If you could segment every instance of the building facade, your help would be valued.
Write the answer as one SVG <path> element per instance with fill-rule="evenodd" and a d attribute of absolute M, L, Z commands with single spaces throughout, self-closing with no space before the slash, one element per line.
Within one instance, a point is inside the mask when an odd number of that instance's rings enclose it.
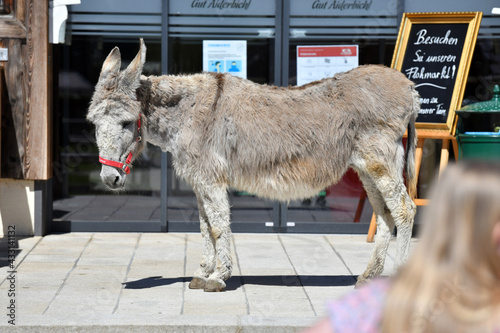
<path fill-rule="evenodd" d="M 47 0 L 5 0 L 0 2 L 0 95 L 1 135 L 0 214 L 0 233 L 14 232 L 18 235 L 42 234 L 48 231 L 44 227 L 48 226 L 51 218 L 51 199 L 50 201 L 52 170 L 52 83 L 51 48 L 48 42 L 49 5 Z"/>
<path fill-rule="evenodd" d="M 44 197 L 44 205 L 53 208 L 53 219 L 32 222 L 45 226 L 39 230 L 69 231 L 199 231 L 196 199 L 188 184 L 176 178 L 168 155 L 152 145 L 134 165 L 134 170 L 128 177 L 128 191 L 118 196 L 107 193 L 100 182 L 98 161 L 92 126 L 85 121 L 85 114 L 104 59 L 114 46 L 120 47 L 124 66 L 133 59 L 138 49 L 138 39 L 144 37 L 148 50 L 144 74 L 148 75 L 197 73 L 206 70 L 208 53 L 203 41 L 245 42 L 246 77 L 254 82 L 284 86 L 295 85 L 306 77 L 317 75 L 300 61 L 299 47 L 328 47 L 332 46 L 355 47 L 357 64 L 382 64 L 390 66 L 403 12 L 443 12 L 482 11 L 483 17 L 468 79 L 464 102 L 490 99 L 493 84 L 498 82 L 500 71 L 500 30 L 497 23 L 500 18 L 491 14 L 496 2 L 492 0 L 468 1 L 344 0 L 152 0 L 139 4 L 131 0 L 85 0 L 82 4 L 70 6 L 64 44 L 53 44 L 53 142 L 50 184 L 53 200 Z M 361 185 L 354 172 L 349 172 L 340 183 L 323 191 L 313 198 L 284 204 L 256 198 L 252 194 L 233 190 L 229 192 L 232 208 L 233 231 L 246 232 L 366 232 L 372 212 Z M 425 185 L 433 175 L 435 149 L 430 142 L 425 152 L 421 176 L 421 191 L 425 193 Z M 316 66 L 330 75 L 326 59 L 310 59 L 325 62 Z"/>

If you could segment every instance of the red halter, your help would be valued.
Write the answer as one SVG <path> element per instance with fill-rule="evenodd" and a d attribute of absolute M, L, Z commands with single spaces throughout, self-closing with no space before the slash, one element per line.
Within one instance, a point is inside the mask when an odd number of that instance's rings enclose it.
<path fill-rule="evenodd" d="M 100 156 L 99 157 L 99 161 L 101 164 L 123 169 L 127 175 L 130 173 L 130 168 L 129 166 L 131 162 L 133 155 L 134 151 L 132 150 L 131 150 L 128 155 L 124 163 L 120 162 L 118 162 L 106 159 Z M 137 129 L 138 135 L 136 139 L 136 143 L 140 142 L 142 139 L 140 134 L 141 124 L 141 118 L 139 117 L 137 121 Z"/>

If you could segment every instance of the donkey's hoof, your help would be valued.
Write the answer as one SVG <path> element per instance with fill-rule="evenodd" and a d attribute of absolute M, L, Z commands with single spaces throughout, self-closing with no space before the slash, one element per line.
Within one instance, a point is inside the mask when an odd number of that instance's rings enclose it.
<path fill-rule="evenodd" d="M 359 276 L 355 285 L 355 289 L 357 289 L 363 286 L 369 282 L 371 280 L 361 276 Z"/>
<path fill-rule="evenodd" d="M 225 282 L 223 280 L 219 279 L 208 279 L 205 285 L 204 291 L 207 292 L 217 292 L 224 291 L 226 286 Z"/>
<path fill-rule="evenodd" d="M 189 284 L 189 288 L 192 289 L 204 289 L 206 285 L 207 281 L 207 279 L 202 277 L 195 276 L 190 282 Z"/>

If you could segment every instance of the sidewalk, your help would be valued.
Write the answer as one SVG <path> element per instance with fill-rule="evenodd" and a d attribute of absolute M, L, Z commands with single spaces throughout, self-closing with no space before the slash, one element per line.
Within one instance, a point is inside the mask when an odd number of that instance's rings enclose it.
<path fill-rule="evenodd" d="M 242 234 L 232 235 L 233 263 L 233 276 L 227 283 L 226 291 L 218 293 L 207 293 L 200 290 L 189 290 L 188 284 L 201 259 L 201 238 L 200 234 L 158 233 L 70 233 L 22 239 L 18 241 L 19 252 L 14 262 L 16 272 L 13 278 L 7 259 L 7 238 L 2 238 L 0 269 L 0 307 L 3 313 L 0 317 L 0 332 L 11 331 L 8 307 L 14 299 L 16 332 L 195 332 L 295 332 L 313 324 L 325 314 L 325 302 L 339 297 L 354 289 L 355 277 L 366 268 L 374 244 L 366 243 L 366 235 Z M 392 239 L 384 275 L 391 274 L 394 263 L 395 243 Z M 9 296 L 9 289 L 15 292 L 15 297 Z"/>

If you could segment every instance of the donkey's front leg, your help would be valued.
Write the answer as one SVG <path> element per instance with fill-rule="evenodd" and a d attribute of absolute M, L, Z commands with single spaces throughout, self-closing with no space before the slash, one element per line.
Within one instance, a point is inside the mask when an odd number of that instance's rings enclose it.
<path fill-rule="evenodd" d="M 226 187 L 224 186 L 210 186 L 198 191 L 208 222 L 208 230 L 215 244 L 215 262 L 216 266 L 214 271 L 209 276 L 206 282 L 204 291 L 222 291 L 226 286 L 225 281 L 231 277 L 232 269 L 232 261 L 230 247 L 230 238 L 231 234 L 230 225 L 230 211 Z"/>
<path fill-rule="evenodd" d="M 189 286 L 190 289 L 205 289 L 206 283 L 209 276 L 214 272 L 216 264 L 215 251 L 215 241 L 210 231 L 210 227 L 201 196 L 197 192 L 196 194 L 198 201 L 198 206 L 200 222 L 200 229 L 203 240 L 203 247 L 202 258 L 199 269 L 194 274 Z"/>

